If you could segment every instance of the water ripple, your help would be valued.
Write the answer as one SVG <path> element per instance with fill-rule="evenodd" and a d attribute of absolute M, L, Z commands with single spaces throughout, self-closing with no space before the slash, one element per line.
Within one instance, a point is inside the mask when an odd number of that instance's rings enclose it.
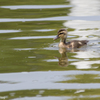
<path fill-rule="evenodd" d="M 0 33 L 10 33 L 21 32 L 21 30 L 0 30 Z"/>
<path fill-rule="evenodd" d="M 0 18 L 0 22 L 18 22 L 22 21 L 20 22 L 31 21 L 60 21 L 73 20 L 81 20 L 94 21 L 100 21 L 100 16 L 63 16 L 59 17 L 55 17 L 41 18 L 28 19 L 22 18 L 24 19 L 20 18 L 15 18 L 17 19 L 11 18 Z"/>
<path fill-rule="evenodd" d="M 18 73 L 6 73 L 0 74 L 0 80 L 3 81 L 15 82 L 15 84 L 11 84 L 7 83 L 3 84 L 0 85 L 0 92 L 7 91 L 23 90 L 30 89 L 100 89 L 100 83 L 85 83 L 87 84 L 81 83 L 54 83 L 58 81 L 63 81 L 70 78 L 68 76 L 70 75 L 91 74 L 100 74 L 100 71 L 36 71 L 38 72 L 34 72 Z M 67 79 L 65 76 L 67 75 Z"/>
<path fill-rule="evenodd" d="M 20 40 L 33 39 L 45 39 L 54 38 L 56 36 L 27 36 L 25 37 L 18 37 L 8 38 L 11 40 Z M 71 37 L 75 37 L 73 36 L 68 36 Z"/>
<path fill-rule="evenodd" d="M 1 6 L 1 8 L 7 8 L 8 10 L 8 8 L 12 10 L 17 9 L 48 9 L 59 8 L 63 8 L 74 7 L 71 5 L 20 5 L 14 6 L 16 5 L 12 6 Z"/>
<path fill-rule="evenodd" d="M 95 97 L 100 97 L 100 95 L 95 95 L 83 96 L 84 95 L 76 96 L 71 97 L 73 96 L 43 96 L 43 98 L 40 94 L 40 96 L 34 97 L 24 97 L 12 99 L 10 100 L 69 100 L 74 99 L 78 98 L 76 99 L 83 98 L 81 99 L 85 98 L 84 99 L 90 98 L 94 98 L 95 100 Z"/>

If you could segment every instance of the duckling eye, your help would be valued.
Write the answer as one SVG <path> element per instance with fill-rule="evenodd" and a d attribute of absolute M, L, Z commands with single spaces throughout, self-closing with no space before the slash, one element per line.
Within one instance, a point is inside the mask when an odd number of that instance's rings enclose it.
<path fill-rule="evenodd" d="M 63 34 L 64 33 L 60 33 L 59 35 Z"/>

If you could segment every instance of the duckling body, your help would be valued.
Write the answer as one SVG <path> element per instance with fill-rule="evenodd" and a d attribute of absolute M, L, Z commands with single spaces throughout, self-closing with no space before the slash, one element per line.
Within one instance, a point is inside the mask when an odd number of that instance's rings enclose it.
<path fill-rule="evenodd" d="M 67 34 L 67 30 L 63 29 L 60 29 L 58 32 L 58 34 L 55 39 L 54 37 L 54 41 L 55 40 L 59 38 L 61 39 L 59 45 L 59 47 L 64 48 L 80 48 L 82 46 L 87 45 L 88 41 L 89 40 L 74 40 L 67 42 L 66 43 Z"/>

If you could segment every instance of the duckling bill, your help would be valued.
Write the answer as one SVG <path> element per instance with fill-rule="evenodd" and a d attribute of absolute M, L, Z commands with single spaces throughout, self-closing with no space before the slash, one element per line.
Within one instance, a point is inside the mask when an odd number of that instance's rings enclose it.
<path fill-rule="evenodd" d="M 60 29 L 58 32 L 57 36 L 52 40 L 55 40 L 59 38 L 60 38 L 60 40 L 59 47 L 68 48 L 80 48 L 82 46 L 87 45 L 88 41 L 89 40 L 74 40 L 67 42 L 66 43 L 67 33 L 68 33 L 66 29 Z"/>

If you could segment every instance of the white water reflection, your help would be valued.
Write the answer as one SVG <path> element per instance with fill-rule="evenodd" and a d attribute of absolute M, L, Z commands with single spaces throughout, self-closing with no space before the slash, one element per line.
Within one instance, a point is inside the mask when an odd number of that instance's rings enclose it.
<path fill-rule="evenodd" d="M 81 83 L 55 83 L 55 82 L 68 80 L 71 79 L 69 76 L 72 75 L 89 74 L 100 74 L 100 71 L 44 71 L 40 72 L 42 71 L 39 71 L 35 72 L 30 72 L 14 73 L 8 73 L 0 74 L 0 79 L 1 83 L 2 81 L 6 82 L 2 84 L 0 86 L 0 92 L 7 91 L 15 91 L 19 90 L 34 89 L 99 89 L 100 87 L 100 83 L 85 83 L 87 84 Z M 15 84 L 10 84 L 10 83 L 14 83 Z M 67 77 L 65 77 L 66 75 Z"/>
<path fill-rule="evenodd" d="M 36 56 L 28 56 L 28 58 L 36 58 Z"/>
<path fill-rule="evenodd" d="M 10 99 L 13 100 L 66 100 L 71 98 L 72 97 L 62 96 L 49 96 L 41 97 L 41 94 L 39 98 L 38 96 L 36 97 L 26 97 L 22 98 Z"/>
<path fill-rule="evenodd" d="M 85 90 L 77 90 L 75 93 L 75 94 L 83 92 L 85 92 Z"/>
<path fill-rule="evenodd" d="M 56 59 L 46 59 L 48 60 L 44 60 L 42 61 L 51 62 L 58 62 L 60 60 Z M 77 59 L 68 59 L 68 61 L 80 61 Z"/>
<path fill-rule="evenodd" d="M 0 30 L 0 33 L 11 33 L 22 32 L 22 30 Z M 32 31 L 41 32 L 45 32 L 54 31 L 56 29 L 40 29 L 38 30 L 29 30 Z"/>
<path fill-rule="evenodd" d="M 100 58 L 100 48 L 96 47 L 93 48 L 93 45 L 91 48 L 87 47 L 87 50 L 78 52 L 74 52 L 77 54 L 72 57 L 76 57 L 74 58 L 79 59 L 81 58 L 85 60 L 83 61 L 80 60 L 79 62 L 74 62 L 69 65 L 75 65 L 76 69 L 94 69 L 99 68 L 100 60 L 94 59 L 96 58 Z M 92 64 L 99 64 L 97 66 L 93 67 Z M 90 61 L 89 61 L 91 58 L 94 60 Z M 87 60 L 88 60 L 88 61 L 87 61 Z"/>
<path fill-rule="evenodd" d="M 74 7 L 71 5 L 15 5 L 13 6 L 1 6 L 1 8 L 5 8 L 13 10 L 20 9 L 50 9 L 59 8 L 63 8 Z"/>
<path fill-rule="evenodd" d="M 10 33 L 21 32 L 21 30 L 0 30 L 0 33 Z"/>
<path fill-rule="evenodd" d="M 9 97 L 7 96 L 0 96 L 0 100 L 4 100 Z"/>
<path fill-rule="evenodd" d="M 100 43 L 99 45 L 100 39 L 100 20 L 97 21 L 93 20 L 89 21 L 91 20 L 86 21 L 88 20 L 77 19 L 79 20 L 68 20 L 68 21 L 63 23 L 64 26 L 69 28 L 73 28 L 76 30 L 72 32 L 69 32 L 70 35 L 76 35 L 80 37 L 74 39 L 82 40 L 85 39 L 89 40 L 89 42 L 87 46 L 85 51 L 76 52 L 76 55 L 74 57 L 79 59 L 81 58 L 85 60 L 85 61 L 74 62 L 70 64 L 73 65 L 75 65 L 77 69 L 89 69 L 94 68 L 94 69 L 99 67 L 100 61 L 100 60 L 96 60 L 95 58 L 100 58 Z M 91 0 L 93 1 L 89 0 L 70 0 L 70 3 L 75 6 L 72 8 L 71 9 L 71 13 L 69 13 L 70 18 L 72 16 L 77 16 L 75 17 L 80 16 L 84 17 L 95 16 L 99 16 L 100 14 L 100 0 Z M 93 67 L 92 64 L 97 64 L 97 66 Z M 94 59 L 92 60 L 94 61 L 89 61 L 90 58 Z"/>
<path fill-rule="evenodd" d="M 70 28 L 74 28 L 76 30 L 73 32 L 69 34 L 76 35 L 80 36 L 79 40 L 80 39 L 89 39 L 87 38 L 94 40 L 99 39 L 100 33 L 100 20 L 96 21 L 95 22 L 95 17 L 94 20 L 90 20 L 92 21 L 88 20 L 88 21 L 80 19 L 76 20 L 70 20 L 62 24 L 65 26 Z M 86 17 L 92 16 L 90 18 L 93 16 L 99 16 L 100 14 L 100 1 L 98 0 L 91 0 L 93 1 L 89 0 L 81 0 L 83 1 L 77 0 L 72 0 L 70 1 L 72 5 L 76 5 L 72 8 L 71 9 L 71 13 L 69 13 L 70 18 L 72 16 L 77 16 L 75 17 L 79 16 Z M 95 36 L 92 35 L 97 35 L 97 36 L 93 37 Z M 88 37 L 91 36 L 91 38 Z"/>
<path fill-rule="evenodd" d="M 52 39 L 56 36 L 27 36 L 23 37 L 18 37 L 8 38 L 11 40 L 21 40 L 34 39 L 47 39 L 52 38 Z M 68 36 L 71 37 L 76 37 L 74 36 Z"/>
<path fill-rule="evenodd" d="M 26 18 L 0 18 L 0 22 L 20 22 L 33 21 L 60 21 L 73 20 L 81 20 L 94 21 L 100 21 L 100 16 L 63 16 L 59 17 L 55 17 L 41 18 L 33 18 L 35 19 L 29 18 L 30 19 Z"/>
<path fill-rule="evenodd" d="M 54 36 L 27 36 L 23 37 L 18 37 L 8 38 L 11 40 L 21 40 L 34 39 L 43 39 L 48 38 L 46 39 L 50 38 L 54 38 Z"/>
<path fill-rule="evenodd" d="M 54 31 L 56 29 L 39 29 L 37 30 L 31 30 L 34 31 L 41 32 L 45 32 Z"/>
<path fill-rule="evenodd" d="M 71 100 L 75 98 L 77 98 L 77 100 L 80 100 L 80 98 L 85 98 L 83 99 L 90 98 L 94 98 L 95 100 L 96 97 L 100 97 L 100 95 L 92 95 L 86 96 L 82 95 L 78 96 L 46 96 L 42 97 L 40 94 L 40 97 L 28 97 L 20 98 L 10 99 L 13 100 Z"/>
<path fill-rule="evenodd" d="M 48 47 L 42 48 L 40 49 L 51 50 L 58 50 L 58 44 L 53 47 Z"/>
<path fill-rule="evenodd" d="M 14 48 L 14 50 L 22 51 L 23 50 L 35 50 L 37 48 Z"/>
<path fill-rule="evenodd" d="M 69 32 L 68 31 L 68 35 L 80 36 L 79 37 L 74 39 L 81 40 L 81 39 L 84 40 L 82 39 L 93 40 L 97 40 L 99 42 L 100 41 L 99 37 L 100 35 L 99 30 L 86 30 L 88 31 L 84 30 L 85 31 L 75 30 L 77 31 Z"/>
<path fill-rule="evenodd" d="M 71 14 L 70 12 L 69 16 L 93 16 L 97 15 L 95 16 L 100 15 L 100 0 L 70 0 L 71 5 L 74 5 L 72 9 L 71 10 Z"/>
<path fill-rule="evenodd" d="M 89 50 L 82 52 L 76 52 L 76 55 L 73 57 L 80 58 L 99 58 L 100 57 L 100 53 L 96 52 L 95 52 L 90 49 L 91 50 Z M 81 55 L 81 56 L 80 57 L 80 55 Z"/>
<path fill-rule="evenodd" d="M 74 62 L 69 65 L 75 65 L 76 67 L 76 69 L 95 69 L 99 67 L 99 65 L 95 67 L 90 66 L 93 64 L 100 64 L 100 60 L 96 61 L 84 61 Z"/>
<path fill-rule="evenodd" d="M 87 21 L 83 20 L 85 21 L 81 20 L 73 20 L 66 22 L 62 25 L 72 28 L 73 28 L 77 30 L 81 29 L 85 29 L 87 31 L 89 28 L 90 30 L 91 32 L 91 30 L 96 31 L 95 29 L 99 30 L 100 32 L 100 20 L 98 21 Z"/>

